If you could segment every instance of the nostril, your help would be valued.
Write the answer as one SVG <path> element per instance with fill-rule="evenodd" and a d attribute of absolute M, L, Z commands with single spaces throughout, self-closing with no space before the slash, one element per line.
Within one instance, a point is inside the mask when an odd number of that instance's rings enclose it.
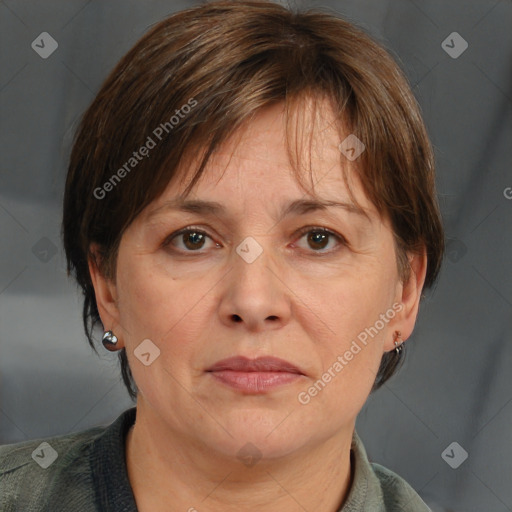
<path fill-rule="evenodd" d="M 235 315 L 232 315 L 233 320 L 236 322 L 240 322 L 242 321 L 241 317 L 237 316 L 239 315 L 233 314 Z"/>

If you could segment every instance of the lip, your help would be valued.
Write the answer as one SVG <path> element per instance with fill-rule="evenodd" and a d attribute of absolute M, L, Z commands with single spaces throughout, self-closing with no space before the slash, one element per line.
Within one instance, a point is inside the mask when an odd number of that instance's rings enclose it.
<path fill-rule="evenodd" d="M 218 361 L 214 365 L 207 369 L 208 372 L 213 372 L 227 370 L 243 372 L 283 372 L 299 374 L 304 374 L 301 370 L 291 363 L 282 359 L 274 357 L 260 357 L 255 359 L 251 359 L 241 356 L 237 356 Z"/>
<path fill-rule="evenodd" d="M 304 373 L 297 367 L 291 363 L 282 359 L 271 357 L 263 357 L 252 359 L 240 356 L 220 360 L 206 370 L 216 380 L 230 387 L 246 394 L 258 394 L 267 392 L 271 390 L 294 382 L 303 377 Z"/>

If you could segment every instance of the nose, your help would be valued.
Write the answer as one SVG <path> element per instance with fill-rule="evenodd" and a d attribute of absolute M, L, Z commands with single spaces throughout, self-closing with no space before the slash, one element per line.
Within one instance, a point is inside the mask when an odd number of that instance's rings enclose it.
<path fill-rule="evenodd" d="M 223 323 L 233 328 L 234 324 L 238 324 L 237 328 L 257 332 L 281 328 L 289 322 L 291 314 L 291 302 L 290 291 L 283 280 L 283 271 L 276 266 L 270 247 L 263 248 L 263 244 L 252 241 L 246 245 L 242 242 L 233 255 L 233 261 L 231 271 L 225 276 L 219 311 Z"/>

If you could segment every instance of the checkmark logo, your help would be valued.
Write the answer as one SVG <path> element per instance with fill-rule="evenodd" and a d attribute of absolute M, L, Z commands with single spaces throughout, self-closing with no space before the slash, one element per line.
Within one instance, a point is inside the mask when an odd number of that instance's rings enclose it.
<path fill-rule="evenodd" d="M 247 237 L 237 246 L 236 250 L 237 254 L 243 258 L 247 263 L 251 263 L 255 261 L 259 257 L 263 251 L 263 249 L 259 243 L 255 239 L 251 237 Z"/>
<path fill-rule="evenodd" d="M 458 32 L 453 32 L 447 36 L 447 38 L 440 44 L 443 49 L 451 58 L 456 59 L 460 57 L 464 53 L 468 47 L 468 43 Z"/>
<path fill-rule="evenodd" d="M 462 259 L 468 250 L 466 245 L 460 240 L 456 239 L 449 239 L 446 244 L 446 255 L 449 260 L 453 263 L 457 263 L 461 259 Z"/>
<path fill-rule="evenodd" d="M 50 261 L 54 256 L 57 252 L 57 248 L 55 244 L 51 240 L 46 237 L 42 237 L 32 248 L 32 252 L 42 263 L 46 263 Z"/>
<path fill-rule="evenodd" d="M 150 363 L 149 362 L 151 358 L 151 354 L 148 352 L 144 352 L 146 353 L 141 354 L 141 358 L 145 358 L 146 363 Z"/>
<path fill-rule="evenodd" d="M 254 444 L 250 443 L 246 443 L 237 453 L 237 457 L 245 466 L 250 468 L 254 466 L 262 457 L 262 453 Z"/>
<path fill-rule="evenodd" d="M 441 456 L 449 466 L 453 469 L 457 469 L 468 457 L 468 452 L 458 443 L 454 441 L 442 452 Z"/>
<path fill-rule="evenodd" d="M 339 149 L 342 153 L 349 161 L 353 161 L 357 159 L 365 150 L 365 145 L 355 134 L 350 134 L 343 140 L 339 146 Z"/>
<path fill-rule="evenodd" d="M 42 32 L 31 44 L 32 49 L 38 54 L 41 58 L 46 59 L 58 48 L 58 44 L 56 40 L 47 32 Z"/>
<path fill-rule="evenodd" d="M 161 352 L 158 346 L 149 339 L 145 339 L 140 343 L 134 351 L 134 355 L 141 361 L 143 365 L 148 366 L 152 364 L 160 355 Z"/>
<path fill-rule="evenodd" d="M 57 451 L 47 442 L 42 442 L 32 453 L 32 458 L 41 468 L 46 469 L 57 459 L 58 455 Z"/>

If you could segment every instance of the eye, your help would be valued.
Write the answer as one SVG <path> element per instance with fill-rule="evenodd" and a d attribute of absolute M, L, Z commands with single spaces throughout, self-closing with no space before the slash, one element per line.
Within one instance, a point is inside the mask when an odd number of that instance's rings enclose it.
<path fill-rule="evenodd" d="M 214 241 L 204 230 L 190 226 L 171 234 L 162 242 L 162 247 L 172 246 L 182 252 L 198 252 L 205 247 L 207 240 Z M 345 238 L 325 228 L 312 226 L 306 226 L 299 231 L 300 239 L 305 238 L 310 248 L 320 254 L 333 252 L 335 249 L 324 251 L 333 237 L 340 245 L 348 245 Z M 215 247 L 220 247 L 219 243 L 214 243 Z"/>
<path fill-rule="evenodd" d="M 300 239 L 306 237 L 306 241 L 310 248 L 314 249 L 314 252 L 332 252 L 331 250 L 323 251 L 329 244 L 333 237 L 340 245 L 347 245 L 347 242 L 345 238 L 325 228 L 308 226 L 300 230 L 298 234 L 302 235 Z"/>
<path fill-rule="evenodd" d="M 207 233 L 191 226 L 180 230 L 172 234 L 166 238 L 162 245 L 164 247 L 171 245 L 184 252 L 193 252 L 203 248 L 207 239 L 213 241 Z M 180 246 L 179 241 L 184 245 Z M 218 247 L 220 244 L 214 244 Z"/>

